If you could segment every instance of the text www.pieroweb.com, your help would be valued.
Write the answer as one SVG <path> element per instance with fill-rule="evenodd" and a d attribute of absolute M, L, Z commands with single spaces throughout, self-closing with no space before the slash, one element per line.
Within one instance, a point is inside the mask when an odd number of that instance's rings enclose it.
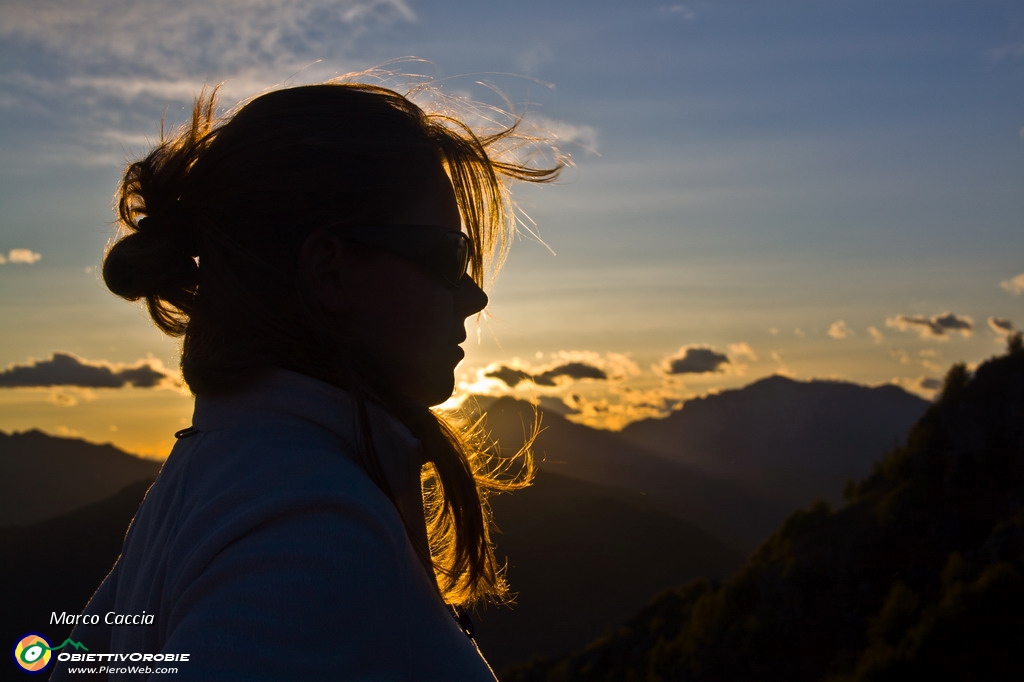
<path fill-rule="evenodd" d="M 130 666 L 104 666 L 94 667 L 68 667 L 68 673 L 71 674 L 140 674 L 150 675 L 163 674 L 177 674 L 178 668 L 172 667 Z"/>

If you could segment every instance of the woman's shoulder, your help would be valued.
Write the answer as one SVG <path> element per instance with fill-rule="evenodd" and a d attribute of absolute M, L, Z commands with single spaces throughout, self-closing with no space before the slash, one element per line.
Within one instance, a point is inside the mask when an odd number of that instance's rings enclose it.
<path fill-rule="evenodd" d="M 180 533 L 187 537 L 210 536 L 216 529 L 227 535 L 245 533 L 249 527 L 269 523 L 279 517 L 316 512 L 319 518 L 339 524 L 353 521 L 352 509 L 360 510 L 359 519 L 371 514 L 401 534 L 402 526 L 389 499 L 369 477 L 359 462 L 357 445 L 322 430 L 297 428 L 270 420 L 243 429 L 233 428 L 208 433 L 198 432 L 184 438 L 175 449 L 150 494 L 153 503 L 173 504 L 181 527 Z M 324 515 L 324 510 L 336 513 Z"/>
<path fill-rule="evenodd" d="M 291 419 L 264 415 L 255 417 L 251 423 L 212 430 L 196 430 L 179 439 L 165 466 L 167 475 L 178 476 L 199 495 L 215 495 L 220 487 L 269 485 L 275 487 L 325 488 L 337 491 L 348 489 L 357 490 L 369 482 L 359 462 L 359 443 L 355 436 L 320 428 Z"/>
<path fill-rule="evenodd" d="M 264 417 L 251 422 L 208 431 L 193 431 L 179 440 L 133 522 L 125 549 L 126 557 L 134 551 L 163 558 L 171 572 L 186 580 L 214 557 L 243 538 L 254 535 L 277 543 L 275 529 L 286 523 L 311 537 L 320 534 L 353 541 L 372 535 L 373 542 L 403 552 L 407 533 L 394 504 L 366 473 L 359 461 L 357 444 L 339 433 L 296 420 Z"/>

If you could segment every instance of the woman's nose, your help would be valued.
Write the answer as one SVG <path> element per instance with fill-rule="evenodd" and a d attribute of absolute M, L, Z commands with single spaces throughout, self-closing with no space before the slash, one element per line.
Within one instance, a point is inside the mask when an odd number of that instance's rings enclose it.
<path fill-rule="evenodd" d="M 467 276 L 463 279 L 455 290 L 457 311 L 466 318 L 481 311 L 485 308 L 489 300 L 487 295 L 477 284 L 473 279 Z"/>

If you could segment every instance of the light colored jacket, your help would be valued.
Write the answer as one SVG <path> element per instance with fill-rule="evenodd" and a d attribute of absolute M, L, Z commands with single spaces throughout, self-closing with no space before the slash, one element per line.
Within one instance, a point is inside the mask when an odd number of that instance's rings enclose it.
<path fill-rule="evenodd" d="M 349 394 L 318 380 L 283 370 L 269 370 L 245 390 L 224 397 L 197 397 L 192 432 L 178 441 L 130 527 L 119 559 L 84 611 L 99 618 L 99 625 L 79 625 L 71 636 L 95 654 L 188 654 L 188 661 L 158 662 L 124 660 L 58 663 L 51 679 L 84 680 L 89 676 L 68 673 L 67 667 L 178 668 L 173 676 L 156 675 L 153 679 L 258 681 L 263 680 L 460 680 L 493 682 L 494 676 L 473 642 L 462 631 L 443 601 L 416 545 L 426 543 L 418 472 L 422 458 L 418 443 L 402 424 L 381 410 L 370 407 L 375 446 L 398 506 L 377 487 L 359 463 L 355 407 Z M 107 625 L 108 614 L 152 616 L 152 625 Z M 146 674 L 123 672 L 104 677 L 111 679 L 146 679 Z M 62 653 L 81 653 L 67 646 Z"/>

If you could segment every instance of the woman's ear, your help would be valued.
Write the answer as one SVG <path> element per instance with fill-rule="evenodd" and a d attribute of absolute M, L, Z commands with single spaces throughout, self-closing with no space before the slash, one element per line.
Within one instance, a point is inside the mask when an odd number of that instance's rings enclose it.
<path fill-rule="evenodd" d="M 338 314 L 346 313 L 351 307 L 353 292 L 349 269 L 351 254 L 344 244 L 335 236 L 323 230 L 315 230 L 306 237 L 299 251 L 297 274 L 300 282 L 304 283 L 315 301 L 319 303 L 326 312 Z"/>

